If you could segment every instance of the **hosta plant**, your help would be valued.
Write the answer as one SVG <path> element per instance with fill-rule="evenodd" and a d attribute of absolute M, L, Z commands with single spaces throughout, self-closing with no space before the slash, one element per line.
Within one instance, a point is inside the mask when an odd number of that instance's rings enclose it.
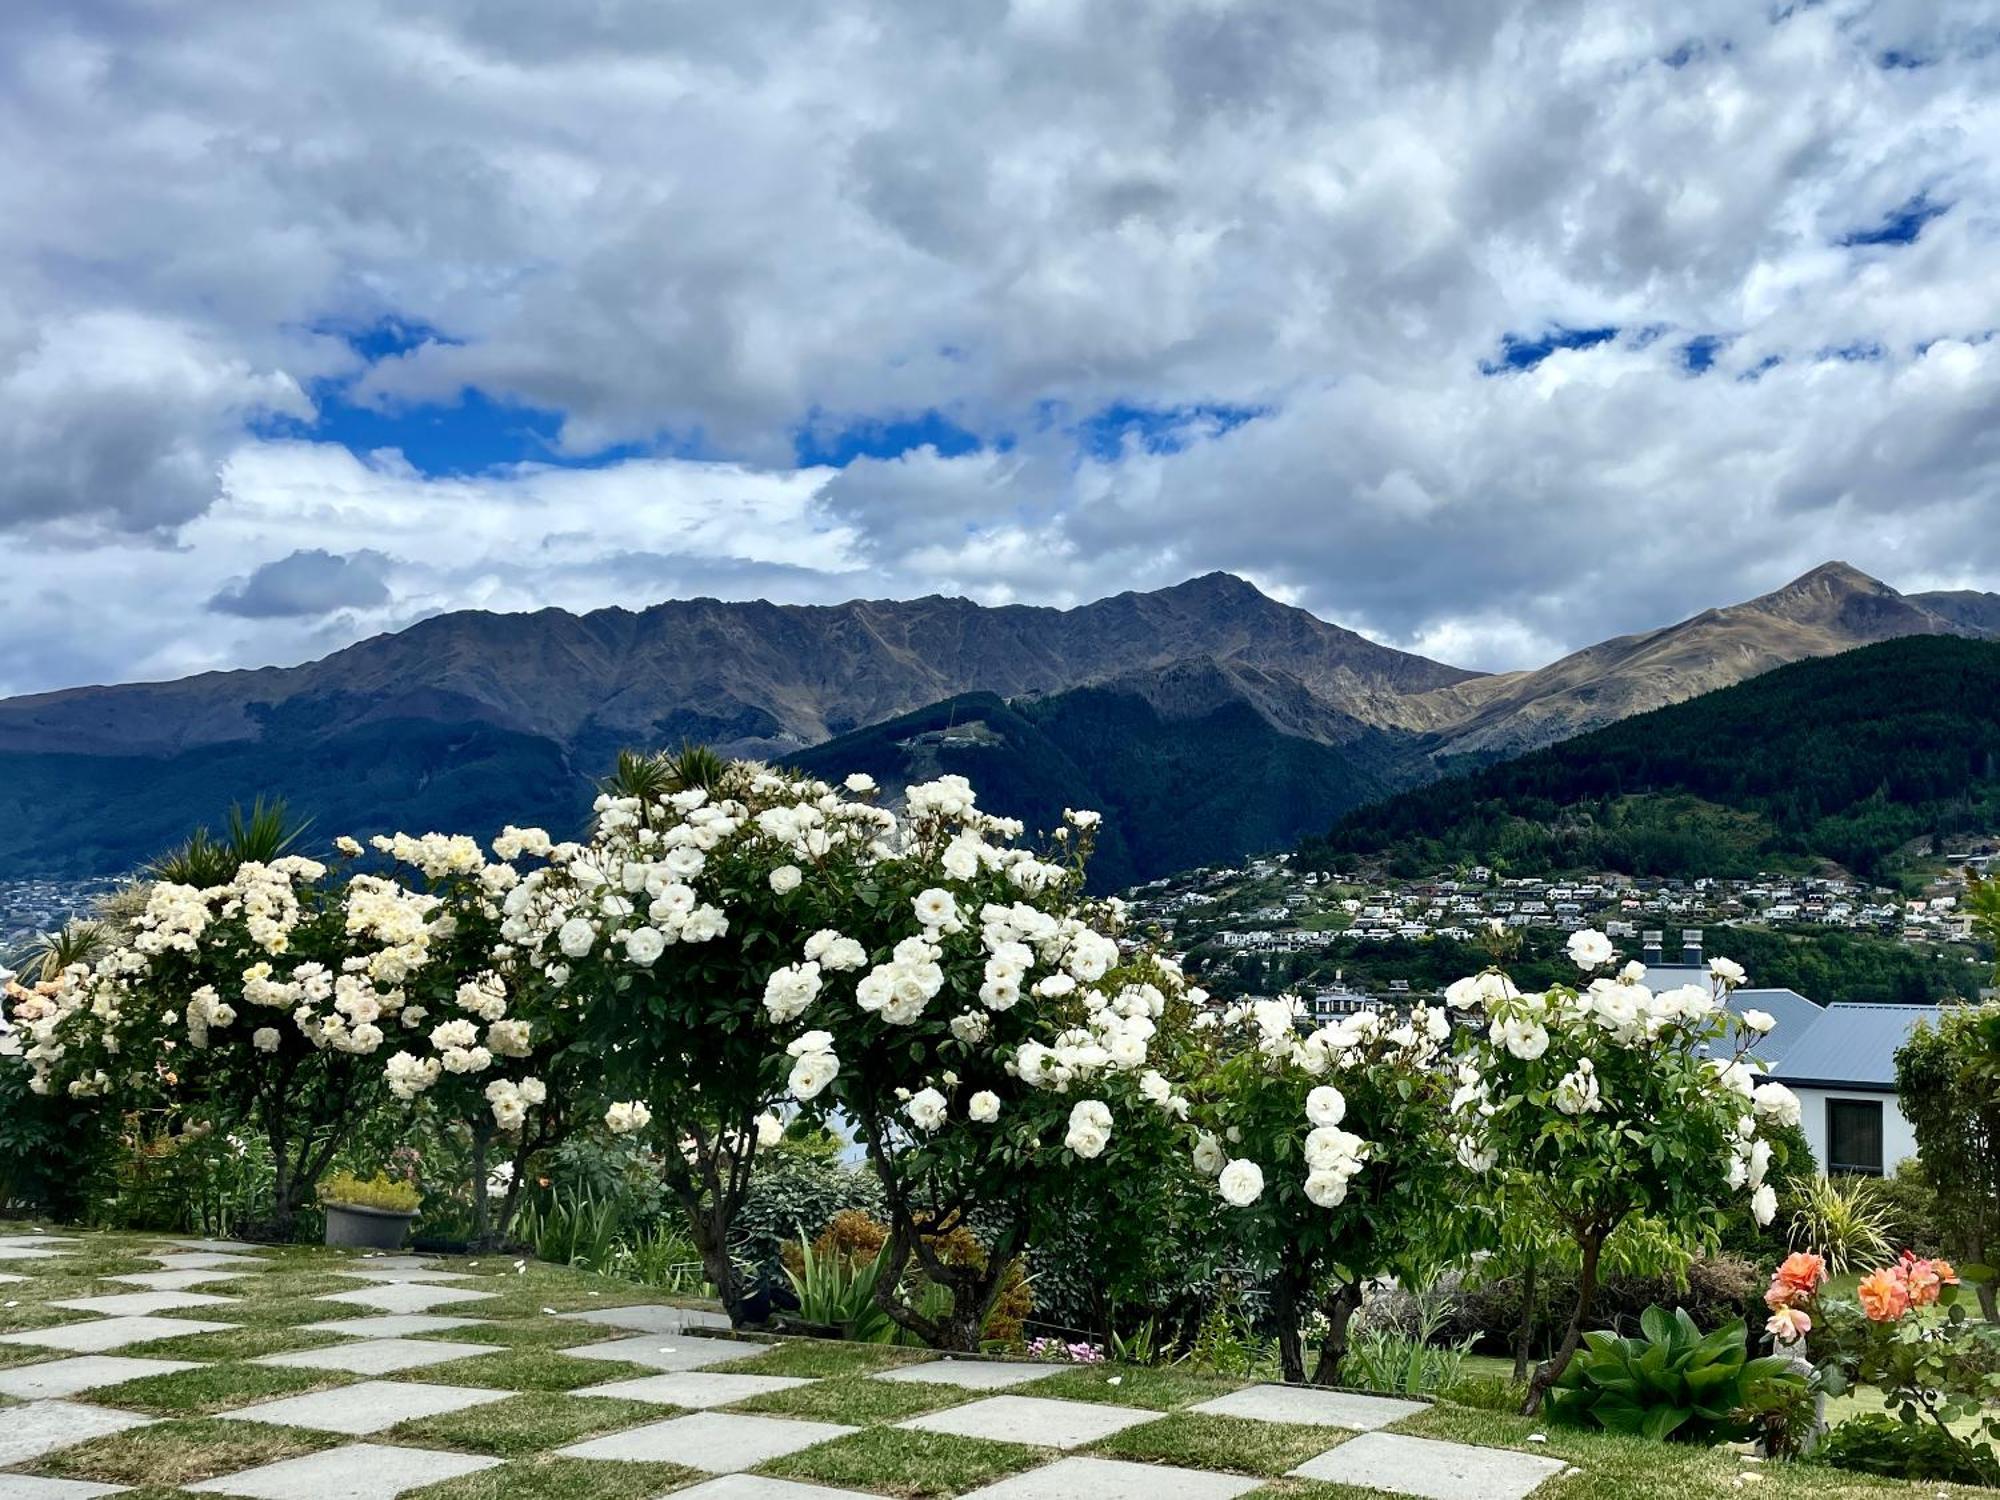
<path fill-rule="evenodd" d="M 1785 1356 L 1749 1357 L 1746 1324 L 1737 1319 L 1705 1335 L 1683 1309 L 1668 1312 L 1655 1305 L 1642 1314 L 1640 1335 L 1626 1338 L 1609 1331 L 1592 1331 L 1547 1396 L 1550 1416 L 1565 1422 L 1658 1441 L 1669 1439 L 1705 1443 L 1746 1438 L 1758 1428 L 1757 1413 L 1771 1409 L 1780 1393 L 1806 1394 L 1808 1382 Z"/>

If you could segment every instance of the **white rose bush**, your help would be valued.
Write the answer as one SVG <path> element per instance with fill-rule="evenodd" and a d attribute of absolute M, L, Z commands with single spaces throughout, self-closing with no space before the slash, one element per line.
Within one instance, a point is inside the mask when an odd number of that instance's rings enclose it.
<path fill-rule="evenodd" d="M 1181 1169 L 1189 1103 L 1179 1077 L 1187 1059 L 1190 1008 L 1204 998 L 1159 954 L 1120 947 L 1116 906 L 1083 892 L 1096 815 L 1071 812 L 1044 851 L 1020 846 L 1021 824 L 981 812 L 962 777 L 911 787 L 900 820 L 880 812 L 882 832 L 862 858 L 847 864 L 799 854 L 804 877 L 793 900 L 809 901 L 815 930 L 800 958 L 821 968 L 806 1014 L 812 1043 L 840 1059 L 826 1090 L 792 1088 L 802 1106 L 838 1109 L 855 1127 L 884 1188 L 890 1233 L 877 1298 L 890 1317 L 934 1346 L 976 1351 L 988 1317 L 1025 1247 L 1062 1214 L 1085 1217 L 1108 1274 L 1144 1255 L 1143 1241 L 1161 1228 L 1133 1205 L 1157 1200 L 1147 1181 Z M 948 1260 L 938 1244 L 963 1229 L 978 1235 L 983 1256 Z M 909 1295 L 918 1283 L 940 1290 L 947 1301 Z M 773 976 L 788 1009 L 794 980 Z"/>
<path fill-rule="evenodd" d="M 1317 1312 L 1328 1326 L 1310 1379 L 1318 1385 L 1336 1382 L 1346 1350 L 1346 1331 L 1368 1280 L 1425 1268 L 1435 1242 L 1434 1228 L 1452 1203 L 1456 1174 L 1447 1122 L 1452 1080 L 1448 1047 L 1451 1029 L 1444 1011 L 1417 1005 L 1408 1017 L 1364 1011 L 1312 1028 L 1297 998 L 1281 997 L 1231 1006 L 1209 1030 L 1216 1055 L 1201 1083 L 1192 1163 L 1226 1206 L 1222 1223 L 1249 1263 L 1267 1274 L 1284 1377 L 1296 1383 L 1307 1379 L 1302 1326 Z"/>
<path fill-rule="evenodd" d="M 204 885 L 156 879 L 128 933 L 93 963 L 71 965 L 34 1004 L 15 1007 L 36 1092 L 111 1100 L 125 1107 L 163 1105 L 203 1109 L 246 1122 L 266 1136 L 276 1165 L 271 1232 L 283 1237 L 343 1145 L 387 1091 L 383 1061 L 408 1023 L 403 1012 L 411 981 L 432 962 L 442 901 L 386 881 L 339 875 L 317 860 L 287 855 L 237 864 Z"/>
<path fill-rule="evenodd" d="M 1602 933 L 1574 933 L 1568 951 L 1588 982 L 1523 994 L 1496 968 L 1454 983 L 1444 996 L 1469 1032 L 1449 1109 L 1455 1154 L 1468 1173 L 1501 1175 L 1509 1198 L 1524 1195 L 1573 1241 L 1580 1259 L 1578 1293 L 1563 1340 L 1530 1380 L 1526 1408 L 1533 1413 L 1574 1356 L 1590 1316 L 1604 1243 L 1628 1216 L 1642 1214 L 1692 1242 L 1712 1235 L 1722 1206 L 1744 1195 L 1760 1225 L 1769 1222 L 1777 1206 L 1769 1171 L 1783 1162 L 1783 1143 L 1766 1136 L 1765 1127 L 1797 1124 L 1799 1103 L 1783 1085 L 1762 1079 L 1763 1065 L 1752 1052 L 1767 1018 L 1736 1018 L 1724 1003 L 1744 972 L 1725 958 L 1711 963 L 1711 983 L 1653 992 L 1638 964 L 1605 974 L 1615 955 Z"/>

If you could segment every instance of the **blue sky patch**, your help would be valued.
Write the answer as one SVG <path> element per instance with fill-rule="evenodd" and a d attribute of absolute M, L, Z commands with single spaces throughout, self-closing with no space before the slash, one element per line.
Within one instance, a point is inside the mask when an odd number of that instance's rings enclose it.
<path fill-rule="evenodd" d="M 1500 357 L 1496 360 L 1482 360 L 1480 366 L 1481 373 L 1490 376 L 1534 368 L 1558 349 L 1588 349 L 1614 339 L 1620 331 L 1616 326 L 1577 328 L 1553 325 L 1541 334 L 1532 336 L 1513 333 L 1504 334 L 1500 342 Z"/>
<path fill-rule="evenodd" d="M 1712 367 L 1718 354 L 1726 347 L 1727 340 L 1717 335 L 1699 335 L 1681 344 L 1679 352 L 1682 365 L 1689 373 L 1699 375 Z"/>
<path fill-rule="evenodd" d="M 1147 453 L 1166 454 L 1181 451 L 1198 439 L 1218 436 L 1270 412 L 1267 407 L 1221 403 L 1198 403 L 1169 407 L 1151 407 L 1115 402 L 1071 425 L 1083 453 L 1101 461 L 1116 460 L 1133 440 Z"/>
<path fill-rule="evenodd" d="M 859 458 L 891 459 L 928 445 L 945 457 L 957 457 L 983 448 L 982 438 L 933 407 L 920 413 L 883 418 L 848 418 L 833 422 L 817 410 L 792 433 L 795 460 L 800 467 L 824 466 L 843 467 Z"/>
<path fill-rule="evenodd" d="M 1912 244 L 1918 239 L 1925 225 L 1948 212 L 1951 205 L 1933 203 L 1925 192 L 1920 192 L 1898 207 L 1891 210 L 1873 227 L 1849 231 L 1836 242 L 1843 247 L 1856 247 Z"/>

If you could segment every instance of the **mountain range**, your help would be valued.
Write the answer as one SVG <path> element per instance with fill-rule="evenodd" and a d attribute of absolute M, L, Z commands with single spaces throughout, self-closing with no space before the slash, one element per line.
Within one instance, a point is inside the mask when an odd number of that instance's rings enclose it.
<path fill-rule="evenodd" d="M 1076 608 L 988 607 L 947 597 L 806 607 L 696 599 L 631 610 L 446 613 L 300 666 L 208 673 L 169 682 L 78 688 L 0 701 L 0 874 L 81 875 L 127 869 L 236 800 L 281 795 L 325 832 L 438 827 L 488 833 L 507 820 L 575 827 L 616 748 L 698 742 L 827 770 L 869 769 L 886 782 L 977 763 L 989 806 L 1039 822 L 1069 804 L 1106 808 L 1105 879 L 1141 878 L 1278 844 L 1450 766 L 1494 761 L 1805 658 L 1905 635 L 2000 636 L 2000 595 L 1902 593 L 1833 562 L 1762 598 L 1591 647 L 1531 673 L 1478 674 L 1382 646 L 1218 572 L 1150 593 L 1125 593 Z"/>

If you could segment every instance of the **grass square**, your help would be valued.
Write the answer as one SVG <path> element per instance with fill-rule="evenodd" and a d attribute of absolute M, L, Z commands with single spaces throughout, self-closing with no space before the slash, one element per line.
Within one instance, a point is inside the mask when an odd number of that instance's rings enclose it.
<path fill-rule="evenodd" d="M 411 1491 L 402 1500 L 643 1500 L 712 1476 L 671 1463 L 638 1463 L 559 1458 L 545 1458 L 514 1462 Z"/>
<path fill-rule="evenodd" d="M 542 1317 L 516 1317 L 482 1323 L 476 1327 L 448 1329 L 412 1335 L 416 1339 L 446 1343 L 474 1342 L 514 1349 L 555 1349 L 573 1347 L 590 1340 L 588 1330 L 580 1331 L 578 1325 Z M 459 1315 L 455 1307 L 442 1310 L 445 1315 Z"/>
<path fill-rule="evenodd" d="M 87 1312 L 52 1307 L 8 1295 L 0 1298 L 0 1333 L 27 1332 L 89 1320 L 94 1316 Z M 18 1288 L 10 1285 L 3 1289 L 9 1293 L 18 1292 Z M 16 1304 L 8 1307 L 8 1301 Z"/>
<path fill-rule="evenodd" d="M 1353 1435 L 1330 1428 L 1247 1420 L 1205 1413 L 1180 1412 L 1112 1435 L 1089 1446 L 1086 1451 L 1107 1457 L 1167 1464 L 1185 1468 L 1234 1471 L 1276 1478 Z"/>
<path fill-rule="evenodd" d="M 821 1339 L 790 1341 L 759 1355 L 730 1364 L 733 1373 L 818 1379 L 866 1374 L 926 1360 L 932 1357 L 925 1351 L 887 1345 L 844 1343 Z"/>
<path fill-rule="evenodd" d="M 398 1378 L 432 1383 L 520 1391 L 562 1391 L 624 1379 L 640 1378 L 660 1373 L 649 1367 L 625 1362 L 571 1357 L 548 1349 L 530 1347 L 479 1355 L 403 1372 Z M 469 1336 L 478 1330 L 457 1330 Z"/>
<path fill-rule="evenodd" d="M 200 1419 L 166 1421 L 92 1440 L 60 1451 L 39 1461 L 38 1470 L 59 1477 L 120 1485 L 177 1486 L 317 1451 L 348 1441 L 337 1435 L 266 1424 Z"/>
<path fill-rule="evenodd" d="M 46 1361 L 57 1356 L 57 1352 L 44 1348 L 26 1345 L 10 1344 L 0 1344 L 0 1369 Z"/>
<path fill-rule="evenodd" d="M 726 1410 L 783 1415 L 855 1426 L 892 1422 L 973 1400 L 987 1393 L 944 1385 L 883 1382 L 862 1376 L 817 1381 L 813 1384 L 764 1393 L 730 1405 Z M 733 1366 L 728 1373 L 740 1372 Z"/>
<path fill-rule="evenodd" d="M 145 1376 L 91 1392 L 92 1403 L 157 1416 L 195 1416 L 230 1410 L 264 1399 L 300 1394 L 350 1383 L 356 1377 L 340 1372 L 301 1369 L 236 1362 L 211 1365 L 161 1375 Z"/>
<path fill-rule="evenodd" d="M 364 1312 L 346 1304 L 324 1301 L 313 1297 L 253 1295 L 242 1300 L 203 1308 L 207 1321 L 231 1323 L 247 1327 L 289 1327 L 359 1315 Z"/>
<path fill-rule="evenodd" d="M 243 1274 L 224 1281 L 202 1284 L 201 1290 L 212 1294 L 270 1302 L 284 1299 L 317 1297 L 356 1290 L 366 1284 L 351 1277 L 333 1274 L 322 1268 L 302 1266 L 294 1269 L 281 1269 Z"/>
<path fill-rule="evenodd" d="M 655 1404 L 612 1398 L 581 1397 L 553 1391 L 529 1391 L 494 1403 L 399 1424 L 388 1436 L 393 1439 L 447 1447 L 509 1459 L 546 1452 L 592 1436 L 660 1420 L 676 1412 Z"/>
<path fill-rule="evenodd" d="M 219 1331 L 189 1334 L 151 1342 L 144 1347 L 144 1357 L 209 1361 L 243 1361 L 273 1354 L 324 1347 L 344 1341 L 338 1335 L 284 1327 L 242 1327 Z"/>
<path fill-rule="evenodd" d="M 753 1472 L 839 1488 L 860 1489 L 901 1498 L 959 1495 L 993 1480 L 1047 1462 L 1054 1456 L 1049 1450 L 991 1440 L 879 1426 L 767 1462 Z"/>
<path fill-rule="evenodd" d="M 1100 1364 L 1067 1369 L 1034 1384 L 1031 1394 L 1044 1397 L 1118 1404 L 1160 1411 L 1170 1411 L 1240 1389 L 1246 1382 L 1225 1377 L 1200 1375 L 1175 1367 Z"/>

